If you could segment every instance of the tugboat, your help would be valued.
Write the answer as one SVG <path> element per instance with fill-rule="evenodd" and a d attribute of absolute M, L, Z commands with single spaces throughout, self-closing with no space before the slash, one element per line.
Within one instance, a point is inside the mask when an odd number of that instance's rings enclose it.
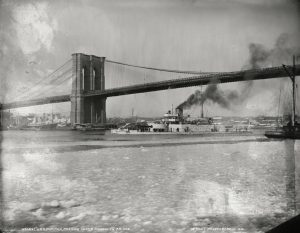
<path fill-rule="evenodd" d="M 291 79 L 292 83 L 292 109 L 292 113 L 291 118 L 287 126 L 283 126 L 280 130 L 272 131 L 266 131 L 265 134 L 266 137 L 271 138 L 291 139 L 300 139 L 300 125 L 296 120 L 296 106 L 295 87 L 296 89 L 295 79 L 296 75 L 295 74 L 295 56 L 293 56 L 293 60 L 292 75 L 285 65 L 283 65 L 283 67 Z"/>

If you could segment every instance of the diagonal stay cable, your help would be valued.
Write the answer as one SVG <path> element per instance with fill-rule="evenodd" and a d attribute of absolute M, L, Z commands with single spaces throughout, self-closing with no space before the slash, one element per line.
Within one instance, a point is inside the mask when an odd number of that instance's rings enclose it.
<path fill-rule="evenodd" d="M 51 93 L 53 96 L 53 89 L 52 87 L 48 87 L 48 90 L 44 91 L 46 92 L 41 93 L 38 95 L 34 96 L 34 98 L 42 98 L 48 96 L 46 95 Z M 69 81 L 72 76 L 73 75 L 70 75 L 66 77 L 62 80 L 61 81 L 59 84 L 58 82 L 56 86 L 60 86 L 61 85 L 67 81 Z M 59 94 L 59 91 L 56 91 L 59 89 L 55 89 L 54 93 L 58 92 Z M 55 95 L 57 95 L 56 93 Z M 50 91 L 52 92 L 49 92 Z"/>
<path fill-rule="evenodd" d="M 32 94 L 34 96 L 36 96 L 36 93 L 43 92 L 45 87 L 40 85 L 39 88 L 39 89 L 33 91 L 37 91 L 33 93 L 30 93 L 34 90 L 32 88 L 30 91 L 23 93 L 22 94 L 22 95 L 17 97 L 16 99 L 19 98 L 17 99 L 21 98 L 25 98 L 27 95 Z M 73 70 L 71 69 L 73 68 L 69 69 L 63 72 L 62 74 L 58 76 L 54 79 L 50 80 L 45 84 L 43 85 L 51 84 L 55 84 L 55 82 L 56 82 L 63 77 L 68 73 Z M 35 87 L 38 88 L 38 86 Z M 47 86 L 46 87 L 47 89 Z"/>
<path fill-rule="evenodd" d="M 41 81 L 39 85 L 35 85 L 35 87 L 33 87 L 27 91 L 26 91 L 20 95 L 13 99 L 17 100 L 23 98 L 27 98 L 28 95 L 36 95 L 36 92 L 40 92 L 43 91 L 44 87 L 40 84 L 42 83 Z M 62 77 L 61 76 L 61 75 L 57 77 L 54 79 L 50 80 L 49 79 L 47 83 L 46 83 L 42 85 L 47 85 L 48 83 L 52 83 L 56 80 Z M 70 68 L 69 70 L 68 70 L 61 74 L 63 74 L 63 75 L 71 70 Z"/>
<path fill-rule="evenodd" d="M 55 90 L 54 92 L 52 88 L 48 88 L 48 90 L 44 91 L 46 92 L 40 93 L 39 94 L 32 97 L 29 99 L 32 100 L 42 98 L 49 97 L 59 95 L 61 94 L 58 94 L 62 92 L 62 90 L 55 89 Z M 60 82 L 60 84 L 61 84 L 69 80 L 71 76 L 68 77 Z"/>
<path fill-rule="evenodd" d="M 67 74 L 73 69 L 70 69 L 66 71 L 63 74 L 63 75 L 58 76 L 54 81 L 53 79 L 50 83 L 49 82 L 47 86 L 41 87 L 43 88 L 39 90 L 39 91 L 35 93 L 31 96 L 29 97 L 34 98 L 35 98 L 35 97 L 45 93 L 46 92 L 51 91 L 49 90 L 53 91 L 55 87 L 59 86 L 62 82 L 58 82 L 62 80 L 63 82 L 70 79 L 72 76 L 72 74 L 68 76 L 65 74 Z"/>
<path fill-rule="evenodd" d="M 44 82 L 48 80 L 47 79 L 51 78 L 51 76 L 52 78 L 54 74 L 66 66 L 72 59 L 67 60 L 63 65 L 62 65 L 52 72 L 45 77 L 42 78 L 31 86 L 28 90 L 24 92 L 19 96 L 16 99 L 25 94 L 31 91 L 39 85 Z"/>

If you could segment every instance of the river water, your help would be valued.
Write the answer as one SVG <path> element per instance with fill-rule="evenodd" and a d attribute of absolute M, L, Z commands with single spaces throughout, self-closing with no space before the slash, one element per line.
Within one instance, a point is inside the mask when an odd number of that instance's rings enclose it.
<path fill-rule="evenodd" d="M 260 136 L 223 136 L 215 137 L 172 135 L 100 135 L 94 132 L 58 131 L 3 131 L 2 136 L 2 177 L 5 208 L 3 212 L 6 230 L 25 232 L 135 232 L 263 232 L 296 215 L 299 204 L 299 190 L 300 141 L 286 140 L 270 140 Z"/>

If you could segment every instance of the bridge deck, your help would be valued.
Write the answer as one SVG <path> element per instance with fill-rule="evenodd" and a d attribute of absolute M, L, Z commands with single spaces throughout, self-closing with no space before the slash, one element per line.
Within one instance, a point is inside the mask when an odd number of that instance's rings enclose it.
<path fill-rule="evenodd" d="M 108 89 L 100 91 L 101 90 L 90 91 L 86 92 L 84 96 L 101 96 L 106 97 L 123 95 L 156 91 L 170 89 L 181 88 L 185 87 L 205 85 L 213 83 L 223 83 L 243 81 L 256 80 L 268 79 L 273 78 L 280 78 L 285 77 L 288 75 L 282 67 L 273 67 L 271 68 L 260 69 L 254 70 L 249 70 L 233 72 L 220 73 L 216 74 L 210 74 L 203 76 L 194 76 L 186 78 L 177 79 L 136 85 L 128 86 L 117 88 Z M 296 75 L 300 75 L 300 65 L 296 65 Z"/>
<path fill-rule="evenodd" d="M 242 71 L 221 73 L 215 74 L 210 74 L 203 76 L 194 76 L 186 78 L 162 81 L 122 87 L 103 90 L 99 90 L 91 91 L 84 92 L 84 96 L 89 97 L 93 97 L 97 96 L 102 97 L 107 97 L 125 95 L 139 93 L 149 92 L 162 90 L 179 88 L 202 85 L 206 85 L 212 83 L 223 83 L 243 81 L 256 80 L 287 77 L 287 73 L 285 71 L 282 67 L 271 67 L 273 68 L 268 68 L 253 70 L 248 70 Z M 53 103 L 66 102 L 71 100 L 70 95 L 60 95 L 62 96 L 45 97 L 45 98 L 22 101 L 7 103 L 0 106 L 0 109 L 10 109 L 14 108 L 45 104 Z M 300 65 L 296 65 L 295 75 L 300 75 Z"/>
<path fill-rule="evenodd" d="M 60 96 L 55 96 L 42 98 L 29 100 L 12 102 L 10 103 L 2 104 L 0 107 L 0 109 L 4 110 L 8 109 L 12 109 L 21 107 L 25 107 L 38 105 L 54 103 L 66 102 L 70 101 L 70 95 L 62 95 Z"/>

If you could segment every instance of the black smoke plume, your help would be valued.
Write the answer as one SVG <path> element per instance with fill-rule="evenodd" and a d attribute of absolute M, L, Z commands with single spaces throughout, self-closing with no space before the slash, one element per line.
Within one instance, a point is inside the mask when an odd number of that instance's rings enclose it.
<path fill-rule="evenodd" d="M 193 94 L 188 97 L 188 99 L 178 106 L 178 108 L 185 109 L 190 108 L 195 105 L 199 105 L 203 104 L 206 100 L 210 100 L 215 103 L 219 104 L 221 107 L 226 108 L 231 108 L 231 100 L 235 100 L 238 96 L 238 92 L 234 91 L 226 92 L 218 89 L 218 88 L 217 84 L 210 84 L 206 89 L 204 92 L 197 90 Z"/>
<path fill-rule="evenodd" d="M 247 63 L 243 66 L 242 70 L 263 68 L 265 67 L 280 66 L 284 63 L 287 64 L 291 64 L 292 56 L 295 55 L 298 57 L 300 56 L 300 49 L 297 43 L 297 38 L 288 34 L 284 33 L 279 36 L 275 43 L 274 48 L 270 49 L 266 48 L 264 45 L 260 44 L 253 43 L 249 44 L 249 58 Z M 210 84 L 209 84 L 204 92 L 197 90 L 191 95 L 182 103 L 178 107 L 183 109 L 187 109 L 193 106 L 200 105 L 209 100 L 217 104 L 223 108 L 228 109 L 232 109 L 238 105 L 243 104 L 250 94 L 251 90 L 253 86 L 253 82 L 251 73 L 246 73 L 244 77 L 245 81 L 239 91 L 220 90 L 217 85 L 218 83 L 214 81 Z"/>

